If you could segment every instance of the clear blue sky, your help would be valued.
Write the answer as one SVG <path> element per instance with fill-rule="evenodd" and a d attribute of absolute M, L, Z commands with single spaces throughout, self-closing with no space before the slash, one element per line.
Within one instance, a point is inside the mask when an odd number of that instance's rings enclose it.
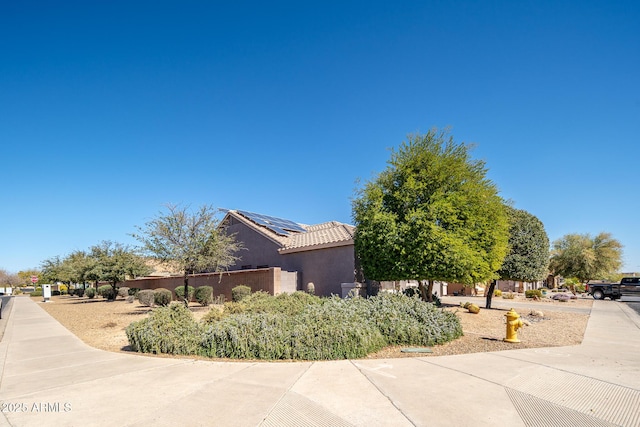
<path fill-rule="evenodd" d="M 0 4 L 0 267 L 15 272 L 40 265 L 42 260 L 110 240 L 132 245 L 131 233 L 171 203 L 242 209 L 312 224 L 329 220 L 351 222 L 351 202 L 357 179 L 367 180 L 386 167 L 390 147 L 396 147 L 411 133 L 449 126 L 456 141 L 476 144 L 473 156 L 484 160 L 502 196 L 541 219 L 552 241 L 568 233 L 610 232 L 625 245 L 624 270 L 640 272 L 640 73 L 640 4 L 636 1 L 324 1 L 258 2 L 176 1 L 42 2 L 25 0 Z"/>

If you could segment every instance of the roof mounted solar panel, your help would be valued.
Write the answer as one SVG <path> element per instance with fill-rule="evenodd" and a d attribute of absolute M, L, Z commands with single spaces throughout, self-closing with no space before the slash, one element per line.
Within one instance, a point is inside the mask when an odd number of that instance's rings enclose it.
<path fill-rule="evenodd" d="M 306 232 L 306 230 L 301 225 L 289 220 L 245 211 L 237 210 L 238 213 L 257 224 L 265 227 L 279 235 L 288 236 L 293 233 Z"/>

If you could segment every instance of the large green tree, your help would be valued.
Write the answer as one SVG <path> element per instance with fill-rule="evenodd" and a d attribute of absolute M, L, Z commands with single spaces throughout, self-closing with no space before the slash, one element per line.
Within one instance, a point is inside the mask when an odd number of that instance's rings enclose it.
<path fill-rule="evenodd" d="M 609 233 L 602 232 L 593 237 L 589 234 L 568 234 L 553 242 L 553 247 L 550 262 L 550 268 L 553 274 L 568 278 L 576 278 L 584 284 L 593 279 L 600 279 L 617 273 L 622 264 L 622 244 Z"/>
<path fill-rule="evenodd" d="M 507 252 L 508 228 L 507 214 L 496 187 L 486 176 L 485 162 L 471 159 L 469 146 L 455 142 L 447 132 L 434 129 L 423 135 L 411 135 L 397 150 L 393 150 L 386 169 L 360 189 L 353 201 L 353 216 L 356 227 L 355 248 L 366 278 L 373 280 L 419 280 L 422 298 L 431 301 L 433 284 L 435 280 L 472 284 L 494 279 Z M 424 281 L 429 285 L 425 290 Z"/>
<path fill-rule="evenodd" d="M 503 280 L 511 280 L 531 282 L 541 280 L 545 277 L 548 271 L 549 259 L 549 239 L 543 224 L 538 218 L 526 211 L 517 209 L 506 205 L 509 221 L 509 250 L 498 272 L 499 278 Z M 491 308 L 492 295 L 497 283 L 493 280 L 486 294 L 486 308 Z"/>
<path fill-rule="evenodd" d="M 227 234 L 219 225 L 219 221 L 216 215 L 219 211 L 210 206 L 206 205 L 193 212 L 184 206 L 168 205 L 166 213 L 161 213 L 142 227 L 137 227 L 139 234 L 132 234 L 141 243 L 143 252 L 183 273 L 185 290 L 185 304 L 188 304 L 189 287 L 188 280 L 190 275 L 203 272 L 222 271 L 233 265 L 238 258 L 234 255 L 243 245 L 236 241 L 234 235 Z"/>

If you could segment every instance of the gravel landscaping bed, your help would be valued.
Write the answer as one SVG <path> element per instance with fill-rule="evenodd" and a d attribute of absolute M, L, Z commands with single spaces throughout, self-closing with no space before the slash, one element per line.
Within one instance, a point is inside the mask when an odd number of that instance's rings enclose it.
<path fill-rule="evenodd" d="M 505 313 L 509 310 L 503 308 L 490 310 L 482 308 L 478 314 L 472 314 L 465 309 L 447 302 L 447 297 L 443 297 L 444 309 L 455 312 L 462 324 L 464 336 L 447 344 L 433 347 L 430 353 L 403 353 L 401 347 L 390 347 L 367 357 L 372 358 L 413 357 L 433 356 L 496 351 L 525 348 L 567 346 L 580 344 L 583 338 L 589 316 L 572 310 L 581 307 L 586 314 L 593 303 L 592 299 L 580 299 L 563 302 L 546 299 L 539 301 L 528 300 L 518 295 L 514 301 L 519 303 L 516 310 L 529 325 L 517 330 L 521 343 L 506 343 L 502 341 L 506 334 Z M 114 352 L 129 351 L 128 342 L 124 330 L 131 322 L 145 317 L 153 309 L 140 305 L 137 301 L 129 303 L 121 299 L 111 302 L 100 298 L 92 299 L 67 296 L 54 296 L 49 303 L 42 303 L 42 297 L 32 297 L 40 306 L 63 325 L 87 344 L 96 348 Z M 197 319 L 201 317 L 210 309 L 194 304 L 190 307 Z M 505 300 L 494 298 L 494 306 L 508 304 Z M 474 298 L 472 302 L 483 301 L 485 299 Z"/>

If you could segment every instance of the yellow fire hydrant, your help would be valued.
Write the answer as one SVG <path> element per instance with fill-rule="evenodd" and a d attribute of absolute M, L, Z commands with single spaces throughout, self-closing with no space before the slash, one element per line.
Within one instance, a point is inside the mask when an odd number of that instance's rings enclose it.
<path fill-rule="evenodd" d="M 506 342 L 516 343 L 520 342 L 517 336 L 517 330 L 524 325 L 521 319 L 519 314 L 512 309 L 505 314 L 507 320 L 506 323 L 506 337 L 502 340 Z"/>

